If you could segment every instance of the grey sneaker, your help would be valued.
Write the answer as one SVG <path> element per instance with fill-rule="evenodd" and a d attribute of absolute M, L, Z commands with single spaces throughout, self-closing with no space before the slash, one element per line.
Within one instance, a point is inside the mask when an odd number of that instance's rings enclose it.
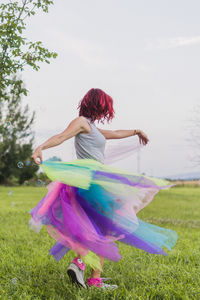
<path fill-rule="evenodd" d="M 67 272 L 73 284 L 74 283 L 75 283 L 87 289 L 87 285 L 86 287 L 84 280 L 84 275 L 85 265 L 81 259 L 76 257 L 71 263 L 67 269 Z"/>
<path fill-rule="evenodd" d="M 104 284 L 100 287 L 104 289 L 109 289 L 113 290 L 118 288 L 118 285 L 114 285 L 103 283 Z"/>
<path fill-rule="evenodd" d="M 88 286 L 92 287 L 91 286 L 99 287 L 105 289 L 109 289 L 113 290 L 118 288 L 118 285 L 113 285 L 104 283 L 103 281 L 111 279 L 112 278 L 88 278 L 87 282 Z"/>

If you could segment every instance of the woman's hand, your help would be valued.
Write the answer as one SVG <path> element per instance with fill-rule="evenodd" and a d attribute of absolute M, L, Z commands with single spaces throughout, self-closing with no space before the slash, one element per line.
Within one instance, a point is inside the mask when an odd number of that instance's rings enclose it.
<path fill-rule="evenodd" d="M 138 129 L 136 134 L 138 135 L 140 144 L 143 143 L 143 145 L 146 145 L 149 141 L 148 137 L 147 136 L 143 131 L 139 130 Z"/>
<path fill-rule="evenodd" d="M 39 165 L 42 161 L 42 151 L 41 147 L 37 147 L 39 148 L 36 148 L 33 154 L 31 155 L 33 156 L 31 156 L 35 163 Z M 40 160 L 39 162 L 37 159 L 38 157 Z"/>

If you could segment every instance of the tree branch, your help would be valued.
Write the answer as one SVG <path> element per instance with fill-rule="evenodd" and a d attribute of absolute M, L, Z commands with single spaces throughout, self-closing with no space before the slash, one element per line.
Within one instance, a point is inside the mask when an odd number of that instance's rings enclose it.
<path fill-rule="evenodd" d="M 7 53 L 8 45 L 8 43 L 3 50 L 2 60 L 0 68 L 0 73 L 2 73 L 2 72 L 4 69 L 4 60 Z M 18 16 L 16 20 L 16 24 L 17 24 L 24 10 L 25 6 L 27 2 L 27 0 L 24 0 L 24 3 L 23 0 L 22 1 L 23 5 Z M 3 78 L 3 74 L 1 74 L 0 80 L 0 86 L 2 82 L 4 77 Z M 11 34 L 14 32 L 9 33 Z"/>

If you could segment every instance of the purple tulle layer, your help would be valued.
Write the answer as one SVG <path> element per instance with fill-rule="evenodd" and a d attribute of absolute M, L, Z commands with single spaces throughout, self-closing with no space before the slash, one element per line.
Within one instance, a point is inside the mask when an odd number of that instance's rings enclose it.
<path fill-rule="evenodd" d="M 177 238 L 176 233 L 172 230 L 146 223 L 136 217 L 134 210 L 130 211 L 128 219 L 123 212 L 120 216 L 120 212 L 124 206 L 119 202 L 114 194 L 110 193 L 103 188 L 96 185 L 92 186 L 87 190 L 72 186 L 59 182 L 51 183 L 47 194 L 31 212 L 33 222 L 39 226 L 44 224 L 52 238 L 56 240 L 56 244 L 50 249 L 50 254 L 54 255 L 55 259 L 58 261 L 71 249 L 82 256 L 87 255 L 89 250 L 103 257 L 113 261 L 118 261 L 121 257 L 118 247 L 117 241 L 130 245 L 143 250 L 149 253 L 166 255 L 166 252 L 161 248 L 164 246 L 170 249 L 175 245 Z M 99 206 L 100 200 L 106 198 L 106 206 L 109 202 L 111 207 L 104 207 L 103 202 Z M 126 179 L 128 185 L 132 184 Z M 113 175 L 115 180 L 118 175 Z M 96 176 L 103 175 L 97 173 Z M 158 191 L 157 189 L 153 195 Z"/>

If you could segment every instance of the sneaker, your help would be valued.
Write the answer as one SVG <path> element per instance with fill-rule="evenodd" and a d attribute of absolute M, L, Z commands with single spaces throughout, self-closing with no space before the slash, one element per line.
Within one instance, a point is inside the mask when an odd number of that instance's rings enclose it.
<path fill-rule="evenodd" d="M 67 269 L 67 272 L 73 284 L 74 283 L 75 283 L 87 289 L 87 285 L 86 287 L 84 280 L 84 275 L 85 265 L 81 259 L 77 257 L 75 257 Z"/>
<path fill-rule="evenodd" d="M 104 289 L 113 289 L 111 290 L 118 288 L 118 286 L 116 285 L 112 285 L 104 283 L 103 282 L 103 281 L 111 279 L 112 278 L 88 278 L 87 282 L 88 286 L 91 286 L 89 287 L 93 286 L 100 287 Z"/>

